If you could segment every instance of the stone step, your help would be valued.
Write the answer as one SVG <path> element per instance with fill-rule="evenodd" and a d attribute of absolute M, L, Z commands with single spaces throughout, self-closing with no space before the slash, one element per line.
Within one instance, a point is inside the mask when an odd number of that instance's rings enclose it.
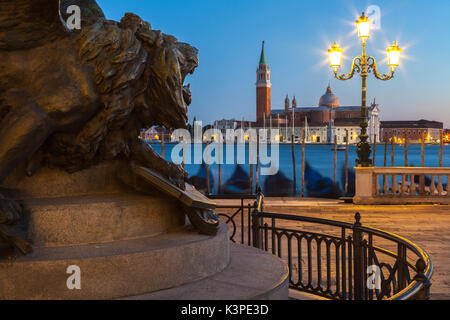
<path fill-rule="evenodd" d="M 229 266 L 219 273 L 207 278 L 195 282 L 165 290 L 141 295 L 122 298 L 122 300 L 287 300 L 289 296 L 288 269 L 285 263 L 277 257 L 261 250 L 246 246 L 236 244 L 232 244 L 230 250 L 231 260 Z"/>
<path fill-rule="evenodd" d="M 31 177 L 26 176 L 26 168 L 24 163 L 13 170 L 2 184 L 2 188 L 20 190 L 20 198 L 40 198 L 67 197 L 107 193 L 117 193 L 124 190 L 124 186 L 116 179 L 116 173 L 123 168 L 127 164 L 120 161 L 110 161 L 73 173 L 69 173 L 63 170 L 55 168 L 41 168 Z"/>
<path fill-rule="evenodd" d="M 226 226 L 222 225 L 216 237 L 205 236 L 186 229 L 158 236 L 100 244 L 64 247 L 48 247 L 36 248 L 31 255 L 11 261 L 0 262 L 0 299 L 112 299 L 152 292 L 178 286 L 209 277 L 222 271 L 229 263 L 229 251 L 228 230 Z M 81 290 L 69 290 L 66 282 L 71 275 L 66 273 L 68 266 L 79 266 L 81 273 Z"/>
<path fill-rule="evenodd" d="M 121 193 L 117 194 L 100 194 L 88 196 L 48 198 L 34 198 L 25 200 L 26 207 L 31 212 L 29 220 L 28 236 L 35 247 L 54 246 L 66 246 L 109 242 L 155 236 L 185 224 L 185 216 L 177 203 L 166 199 L 133 194 Z"/>

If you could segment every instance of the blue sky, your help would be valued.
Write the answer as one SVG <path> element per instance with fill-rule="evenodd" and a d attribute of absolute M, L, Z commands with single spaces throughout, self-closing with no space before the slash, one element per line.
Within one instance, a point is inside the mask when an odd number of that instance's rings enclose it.
<path fill-rule="evenodd" d="M 199 49 L 200 65 L 195 74 L 187 79 L 193 91 L 193 102 L 189 109 L 190 120 L 195 115 L 197 119 L 209 123 L 216 119 L 229 118 L 255 120 L 255 92 L 256 70 L 261 48 L 261 42 L 265 39 L 268 59 L 272 74 L 272 109 L 282 108 L 286 92 L 292 97 L 295 93 L 300 106 L 315 106 L 324 92 L 329 80 L 342 105 L 360 105 L 360 76 L 349 81 L 339 81 L 334 79 L 327 62 L 326 50 L 335 40 L 346 49 L 345 54 L 349 59 L 344 62 L 345 71 L 349 70 L 352 57 L 360 54 L 360 44 L 354 31 L 356 18 L 370 5 L 378 5 L 381 10 L 381 30 L 374 31 L 368 45 L 368 54 L 376 56 L 380 70 L 387 73 L 385 50 L 392 41 L 397 40 L 400 46 L 405 49 L 403 59 L 394 79 L 386 82 L 375 80 L 372 75 L 368 83 L 368 100 L 375 98 L 380 105 L 382 120 L 406 120 L 425 119 L 442 121 L 450 128 L 450 18 L 450 0 L 425 1 L 421 0 L 371 1 L 341 0 L 325 1 L 277 0 L 99 0 L 108 19 L 119 20 L 125 12 L 133 12 L 150 22 L 153 28 L 175 36 L 181 41 L 190 43 Z"/>

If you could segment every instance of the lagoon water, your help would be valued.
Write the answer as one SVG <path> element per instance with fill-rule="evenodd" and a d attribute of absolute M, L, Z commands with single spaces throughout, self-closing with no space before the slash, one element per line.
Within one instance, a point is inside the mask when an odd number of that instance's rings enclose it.
<path fill-rule="evenodd" d="M 305 150 L 305 159 L 313 169 L 319 172 L 325 177 L 333 179 L 334 163 L 334 153 L 332 145 L 306 145 Z M 288 178 L 293 179 L 292 150 L 291 145 L 285 144 L 279 144 L 279 170 Z M 425 145 L 425 167 L 439 167 L 439 145 Z M 421 166 L 421 145 L 408 145 L 408 160 L 409 166 Z M 345 164 L 345 151 L 338 151 L 337 156 L 337 181 L 342 190 L 344 181 L 343 175 Z M 301 145 L 295 145 L 295 156 L 297 176 L 297 191 L 301 190 L 301 155 L 302 157 Z M 236 167 L 236 164 L 221 164 L 221 180 L 223 184 L 231 177 Z M 194 160 L 194 146 L 192 143 L 191 148 L 191 162 L 187 158 L 185 168 L 191 177 L 197 173 L 201 165 L 199 164 L 191 164 Z M 404 146 L 394 146 L 395 166 L 400 167 L 404 166 Z M 376 152 L 376 166 L 380 167 L 384 166 L 384 145 L 377 145 Z M 218 164 L 212 164 L 210 170 L 214 180 L 214 185 L 211 192 L 217 194 Z M 450 146 L 444 146 L 443 157 L 443 167 L 450 167 Z M 354 166 L 356 157 L 356 146 L 349 146 L 349 167 Z M 172 162 L 172 151 L 176 144 L 165 144 L 165 159 Z M 247 144 L 245 148 L 246 160 L 246 164 L 240 166 L 249 174 L 250 173 L 249 156 L 249 147 Z M 391 146 L 387 146 L 387 166 L 391 166 Z M 161 144 L 150 144 L 156 151 L 161 154 Z M 264 187 L 264 182 L 267 177 L 259 175 L 260 185 Z M 253 145 L 253 152 L 255 158 L 256 156 L 256 147 Z M 226 149 L 224 146 L 223 158 L 226 159 Z M 234 154 L 236 159 L 237 151 L 236 146 L 234 146 Z M 270 158 L 270 146 L 268 146 L 269 156 Z M 202 149 L 205 150 L 205 144 Z"/>

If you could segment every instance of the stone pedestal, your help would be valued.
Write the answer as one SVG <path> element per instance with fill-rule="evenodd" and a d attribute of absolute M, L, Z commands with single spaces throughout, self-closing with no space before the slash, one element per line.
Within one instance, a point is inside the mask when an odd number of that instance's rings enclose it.
<path fill-rule="evenodd" d="M 375 182 L 373 178 L 373 168 L 371 167 L 367 168 L 363 167 L 355 167 L 355 189 L 356 193 L 353 199 L 353 203 L 358 204 L 372 204 L 374 197 L 374 191 L 375 189 L 374 184 Z"/>
<path fill-rule="evenodd" d="M 0 261 L 0 299 L 125 299 L 265 299 L 286 299 L 288 295 L 287 267 L 278 258 L 252 248 L 233 246 L 231 252 L 227 226 L 222 225 L 216 237 L 201 235 L 185 222 L 185 216 L 178 202 L 155 194 L 151 196 L 136 193 L 123 186 L 114 178 L 117 170 L 121 170 L 120 162 L 113 162 L 70 175 L 60 170 L 44 169 L 31 178 L 24 176 L 19 169 L 8 178 L 2 187 L 21 190 L 20 195 L 29 211 L 28 226 L 28 235 L 33 244 L 33 254 L 10 261 Z M 67 273 L 71 266 L 79 267 L 81 289 L 71 289 L 66 285 L 71 274 Z"/>

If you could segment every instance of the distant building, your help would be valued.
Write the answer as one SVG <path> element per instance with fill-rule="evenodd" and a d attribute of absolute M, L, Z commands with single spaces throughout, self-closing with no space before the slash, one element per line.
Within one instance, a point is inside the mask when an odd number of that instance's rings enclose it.
<path fill-rule="evenodd" d="M 346 132 L 348 132 L 350 144 L 359 142 L 361 115 L 361 106 L 341 106 L 338 97 L 334 94 L 330 85 L 328 85 L 325 94 L 320 97 L 318 106 L 308 107 L 298 107 L 297 97 L 293 96 L 292 105 L 288 95 L 286 96 L 283 109 L 272 110 L 271 106 L 270 95 L 271 84 L 270 79 L 270 71 L 263 41 L 260 61 L 257 71 L 257 80 L 256 85 L 257 91 L 256 102 L 257 126 L 260 128 L 280 128 L 280 141 L 289 141 L 293 135 L 295 140 L 300 140 L 305 129 L 306 133 L 306 141 L 312 143 L 333 143 L 336 136 L 338 144 L 342 144 L 346 142 Z M 379 106 L 375 102 L 367 107 L 368 129 L 368 133 L 370 141 L 380 142 L 380 122 L 379 117 L 380 111 Z"/>
<path fill-rule="evenodd" d="M 426 142 L 437 142 L 440 138 L 440 132 L 443 128 L 443 124 L 442 122 L 423 120 L 424 119 L 416 121 L 381 121 L 381 133 L 383 142 L 392 140 L 390 139 L 394 137 L 394 141 L 403 140 L 405 137 L 405 129 L 408 141 L 413 143 L 417 143 L 421 141 L 421 137 L 423 136 Z"/>
<path fill-rule="evenodd" d="M 220 130 L 220 131 L 225 133 L 227 129 L 237 129 L 239 121 L 234 119 L 228 120 L 225 119 L 221 120 L 216 120 L 214 123 L 214 128 Z"/>
<path fill-rule="evenodd" d="M 450 144 L 450 129 L 445 129 L 444 132 L 444 143 L 448 144 L 449 142 Z"/>
<path fill-rule="evenodd" d="M 261 125 L 264 118 L 269 116 L 271 111 L 271 88 L 270 71 L 263 41 L 261 54 L 259 64 L 257 71 L 256 94 L 256 119 L 257 123 Z"/>
<path fill-rule="evenodd" d="M 271 74 L 265 49 L 265 45 L 263 41 L 259 63 L 256 73 L 256 121 L 222 120 L 215 121 L 214 126 L 225 134 L 226 129 L 238 129 L 242 127 L 246 130 L 250 128 L 261 129 L 279 129 L 277 140 L 281 142 L 290 142 L 294 135 L 294 141 L 300 142 L 305 129 L 305 140 L 309 143 L 334 143 L 335 136 L 339 145 L 346 143 L 347 131 L 350 145 L 359 142 L 361 115 L 361 106 L 341 106 L 338 97 L 334 94 L 329 84 L 327 88 L 325 94 L 320 97 L 318 106 L 306 107 L 300 107 L 295 96 L 292 100 L 286 95 L 283 108 L 272 110 L 271 97 Z M 380 107 L 375 101 L 367 108 L 369 142 L 380 142 Z"/>
<path fill-rule="evenodd" d="M 147 142 L 155 141 L 156 140 L 160 140 L 164 137 L 165 140 L 170 139 L 171 133 L 167 131 L 164 127 L 156 126 L 153 127 L 148 129 L 142 129 L 140 132 L 139 138 L 144 141 Z"/>
<path fill-rule="evenodd" d="M 156 128 L 151 128 L 149 129 L 142 129 L 139 138 L 140 136 L 140 139 L 146 142 L 150 142 L 153 140 L 159 140 L 161 136 L 159 132 L 158 132 Z"/>

